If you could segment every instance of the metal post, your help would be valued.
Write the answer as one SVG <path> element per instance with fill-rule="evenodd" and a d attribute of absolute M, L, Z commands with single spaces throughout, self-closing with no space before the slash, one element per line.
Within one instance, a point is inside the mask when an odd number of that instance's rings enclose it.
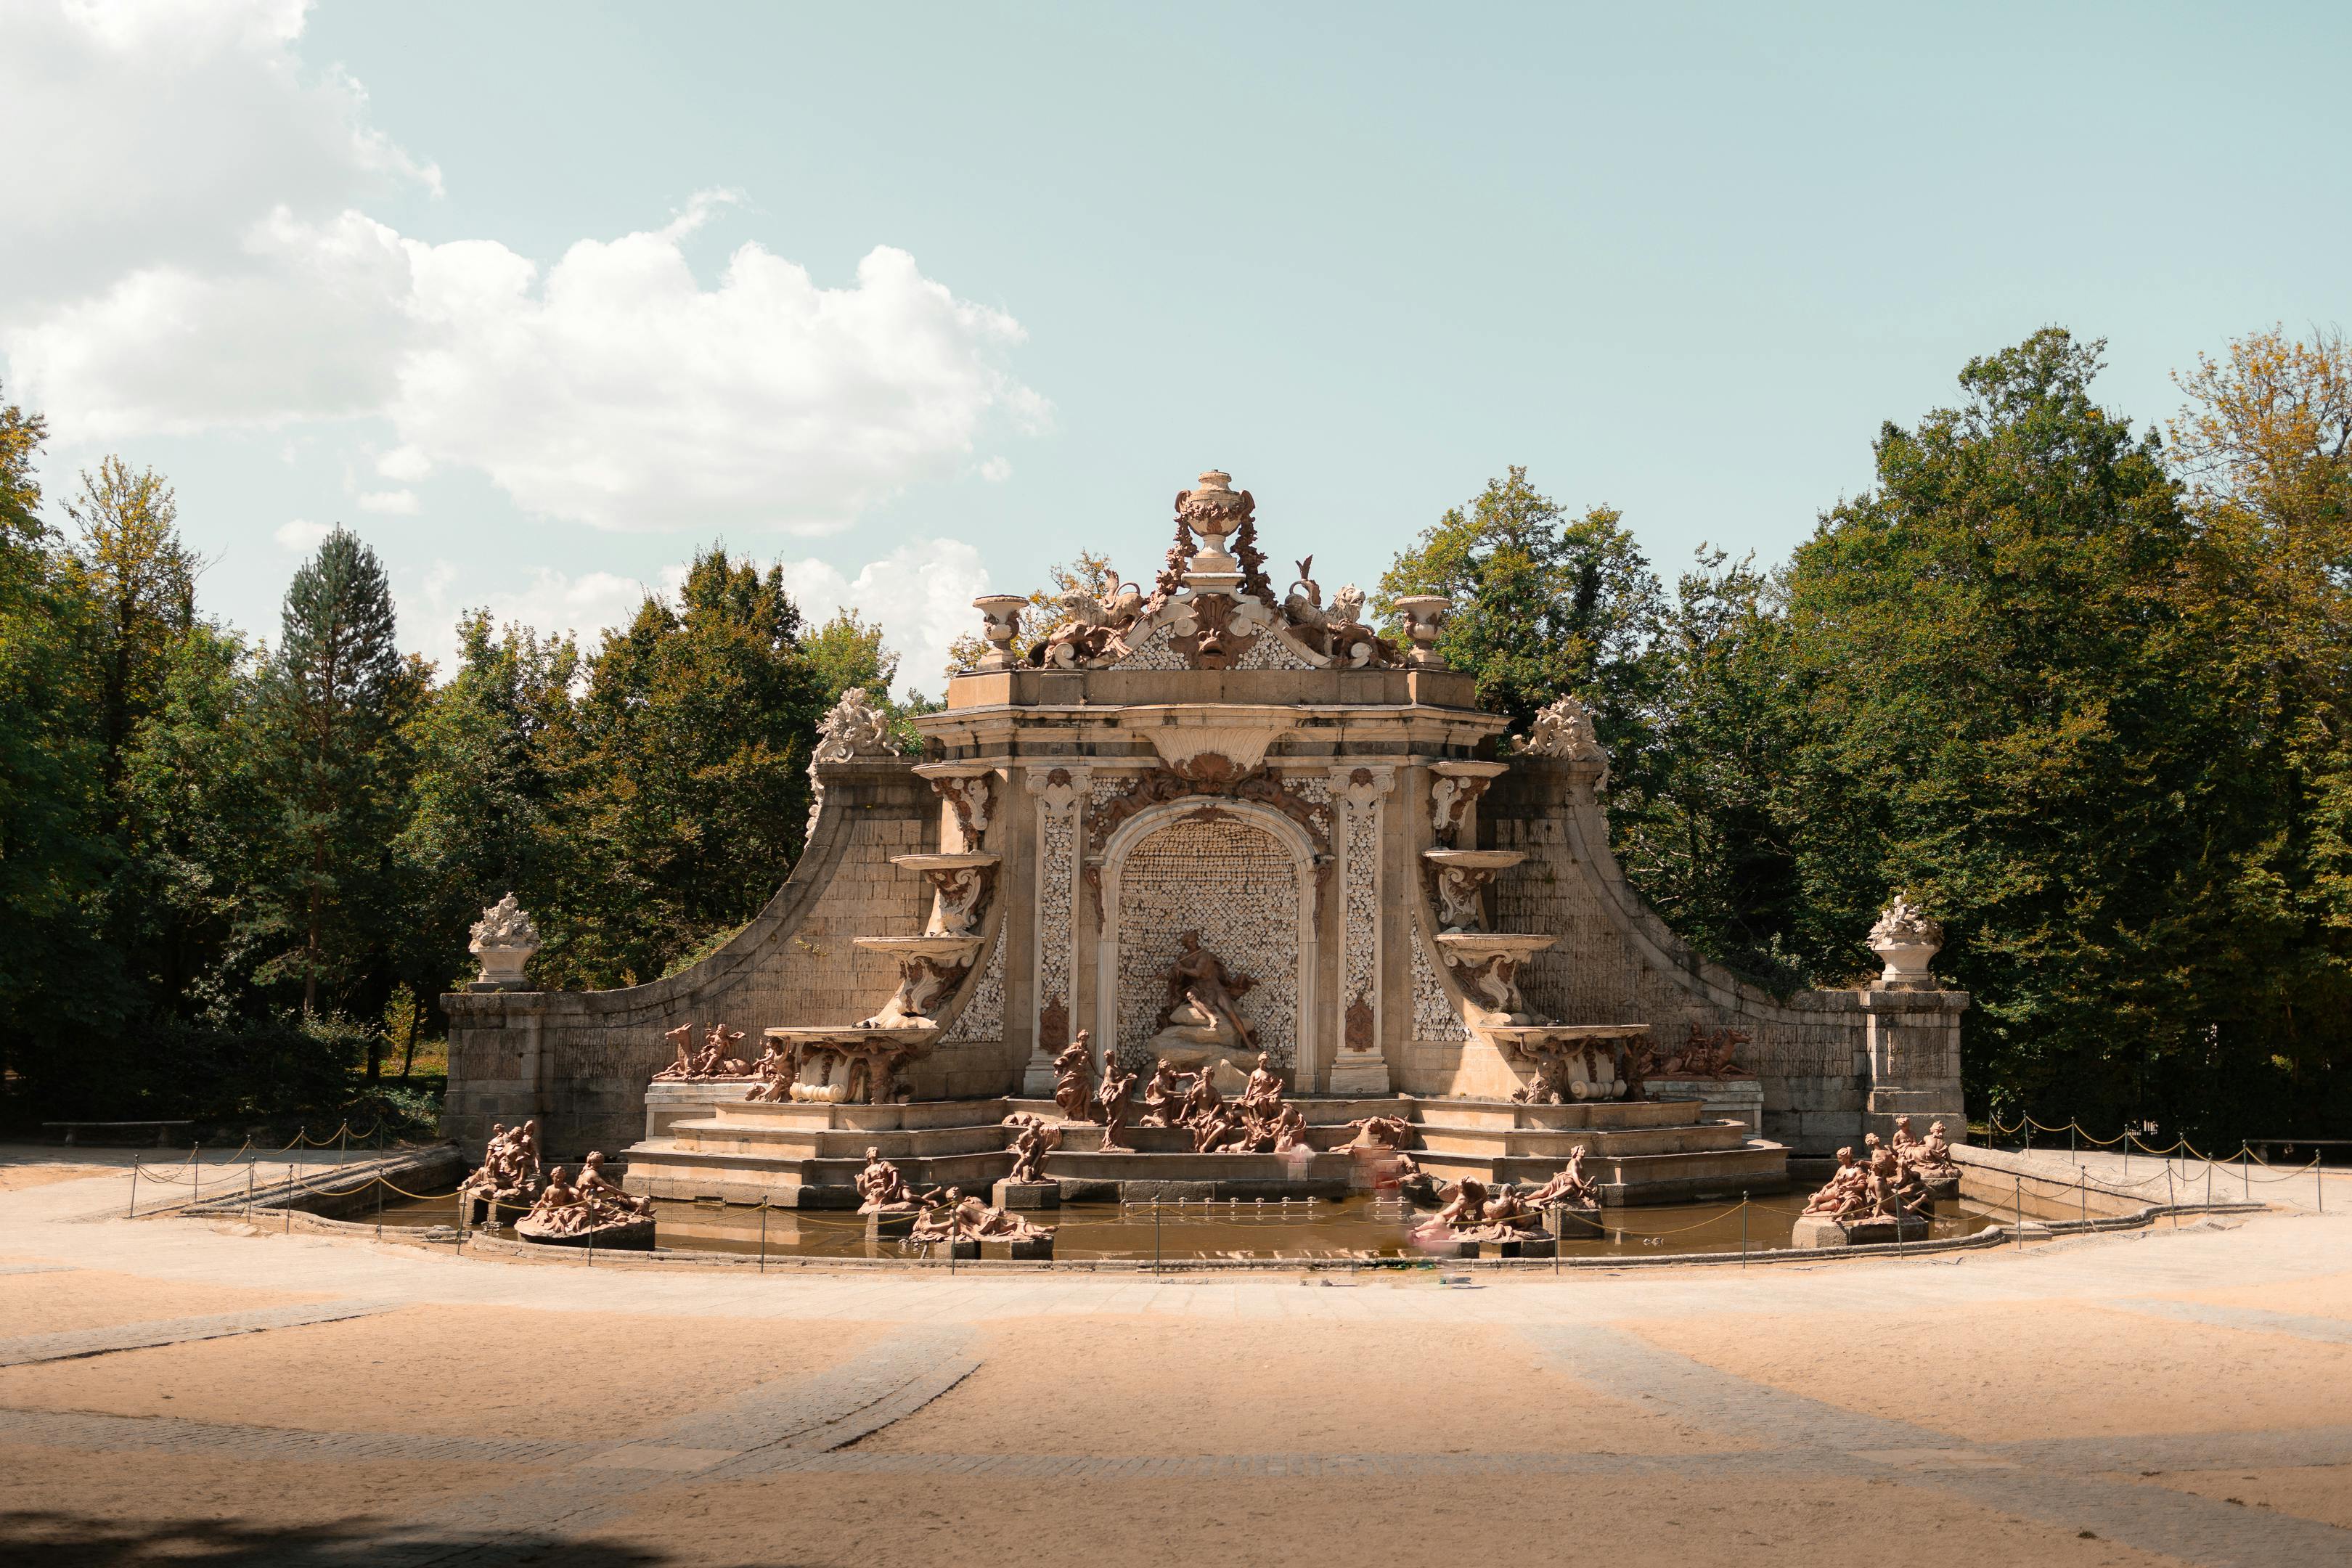
<path fill-rule="evenodd" d="M 384 1183 L 380 1174 L 376 1178 L 376 1203 L 375 1233 L 376 1238 L 380 1243 L 382 1234 Z"/>
<path fill-rule="evenodd" d="M 592 1210 L 592 1222 L 587 1231 L 588 1244 L 586 1250 L 585 1267 L 593 1268 L 594 1247 L 595 1227 Z"/>
<path fill-rule="evenodd" d="M 2212 1191 L 2213 1163 L 2209 1158 L 2206 1162 L 2208 1166 L 2205 1202 L 2205 1206 L 2209 1207 L 2212 1206 Z"/>
<path fill-rule="evenodd" d="M 2023 1236 L 2021 1194 L 2021 1173 L 2015 1178 L 2015 1193 L 2014 1197 L 2015 1208 L 2017 1245 L 2021 1250 Z"/>
<path fill-rule="evenodd" d="M 2069 1145 L 2070 1158 L 2077 1153 L 2077 1140 L 2078 1123 L 2074 1118 L 2070 1117 L 2069 1130 Z"/>
<path fill-rule="evenodd" d="M 247 1202 L 246 1209 L 246 1219 L 250 1225 L 254 1205 L 255 1183 L 254 1163 L 248 1161 L 248 1184 Z"/>
<path fill-rule="evenodd" d="M 2250 1166 L 2250 1152 L 2242 1141 L 2242 1182 L 2244 1196 L 2250 1200 L 2251 1193 Z"/>
<path fill-rule="evenodd" d="M 2080 1218 L 2083 1228 L 2087 1229 L 2087 1190 L 2086 1174 L 2078 1165 L 2078 1196 L 2080 1206 Z"/>
<path fill-rule="evenodd" d="M 455 1232 L 456 1239 L 453 1250 L 457 1256 L 461 1256 L 466 1226 L 467 1196 L 465 1189 L 461 1186 L 457 1194 L 457 1205 Z"/>
<path fill-rule="evenodd" d="M 768 1215 L 769 1199 L 763 1195 L 760 1208 L 760 1218 L 761 1222 L 759 1271 L 763 1274 L 767 1247 Z"/>
<path fill-rule="evenodd" d="M 1154 1226 L 1154 1268 L 1155 1279 L 1160 1275 L 1161 1268 L 1161 1222 L 1160 1200 L 1156 1195 L 1153 1202 Z"/>
<path fill-rule="evenodd" d="M 136 1184 L 139 1168 L 138 1158 L 134 1155 L 131 1184 L 130 1207 L 126 1217 L 135 1217 L 136 1190 Z"/>
<path fill-rule="evenodd" d="M 2175 1201 L 2171 1164 L 2167 1159 L 2165 1171 L 2168 1189 L 2167 1210 L 2172 1212 L 2173 1226 L 2177 1231 L 2178 1226 L 2178 1217 Z"/>
<path fill-rule="evenodd" d="M 1747 1265 L 1747 1257 L 1748 1249 L 1748 1192 L 1743 1188 L 1740 1209 L 1741 1227 L 1741 1256 L 1743 1269 Z M 1901 1228 L 1898 1222 L 1898 1241 Z"/>

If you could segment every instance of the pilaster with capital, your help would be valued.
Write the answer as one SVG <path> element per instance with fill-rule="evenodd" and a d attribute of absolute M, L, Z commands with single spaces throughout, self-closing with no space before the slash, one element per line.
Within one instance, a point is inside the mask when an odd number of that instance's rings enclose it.
<path fill-rule="evenodd" d="M 1382 801 L 1394 788 L 1397 774 L 1392 765 L 1340 764 L 1330 769 L 1331 795 L 1341 810 L 1339 829 L 1334 835 L 1341 917 L 1338 1006 L 1339 1047 L 1333 1054 L 1328 1089 L 1334 1094 L 1385 1095 L 1390 1092 L 1391 1076 L 1381 1045 L 1384 1038 L 1381 974 L 1382 932 L 1381 881 Z"/>
<path fill-rule="evenodd" d="M 1023 1071 L 1023 1094 L 1050 1097 L 1054 1087 L 1053 1059 L 1069 1041 L 1077 1004 L 1075 984 L 1077 969 L 1076 921 L 1083 815 L 1088 795 L 1092 770 L 1083 767 L 1025 768 L 1023 781 L 1034 804 L 1036 856 L 1033 1051 Z"/>

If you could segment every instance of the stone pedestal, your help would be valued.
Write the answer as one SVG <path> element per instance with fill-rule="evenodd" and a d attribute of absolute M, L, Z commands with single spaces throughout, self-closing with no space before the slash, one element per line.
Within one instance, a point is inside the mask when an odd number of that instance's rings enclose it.
<path fill-rule="evenodd" d="M 1604 1234 L 1601 1209 L 1597 1206 L 1586 1209 L 1579 1209 L 1563 1206 L 1551 1206 L 1542 1211 L 1547 1231 L 1556 1239 L 1593 1239 Z"/>
<path fill-rule="evenodd" d="M 1557 1257 L 1558 1240 L 1553 1235 L 1538 1236 L 1496 1243 L 1497 1256 L 1507 1258 L 1551 1258 Z"/>
<path fill-rule="evenodd" d="M 953 1260 L 976 1260 L 982 1256 L 982 1243 L 976 1238 L 957 1237 L 949 1239 L 942 1244 L 946 1257 Z"/>
<path fill-rule="evenodd" d="M 996 1180 L 992 1188 L 992 1205 L 997 1208 L 1013 1211 L 1057 1209 L 1060 1202 L 1060 1185 L 1056 1182 L 1017 1183 L 1007 1178 Z"/>
<path fill-rule="evenodd" d="M 1475 1240 L 1459 1239 L 1451 1237 L 1439 1239 L 1417 1241 L 1418 1247 L 1429 1257 L 1439 1259 L 1476 1258 L 1479 1255 L 1479 1243 Z"/>
<path fill-rule="evenodd" d="M 1007 1258 L 1013 1260 L 1051 1261 L 1054 1252 L 1054 1237 L 1043 1237 L 1013 1240 L 1007 1243 Z"/>
<path fill-rule="evenodd" d="M 1333 1062 L 1329 1073 L 1328 1093 L 1334 1096 L 1357 1097 L 1387 1097 L 1391 1091 L 1391 1083 L 1386 1061 L 1377 1051 L 1342 1050 Z"/>
<path fill-rule="evenodd" d="M 1819 1249 L 1892 1244 L 1897 1241 L 1924 1241 L 1929 1236 L 1930 1221 L 1923 1215 L 1906 1215 L 1898 1223 L 1891 1219 L 1874 1219 L 1849 1225 L 1821 1216 L 1800 1216 L 1792 1231 L 1791 1247 L 1797 1249 Z"/>
<path fill-rule="evenodd" d="M 1644 1097 L 1659 1100 L 1698 1100 L 1702 1103 L 1705 1121 L 1737 1121 L 1745 1124 L 1750 1137 L 1760 1137 L 1763 1110 L 1763 1093 L 1760 1082 L 1754 1079 L 1651 1079 L 1645 1081 Z"/>
<path fill-rule="evenodd" d="M 866 1236 L 869 1240 L 899 1239 L 910 1234 L 918 1215 L 917 1210 L 871 1212 L 866 1215 Z"/>
<path fill-rule="evenodd" d="M 1052 1100 L 1057 1084 L 1051 1058 L 1041 1051 L 1033 1053 L 1024 1068 L 1022 1093 L 1024 1098 Z"/>

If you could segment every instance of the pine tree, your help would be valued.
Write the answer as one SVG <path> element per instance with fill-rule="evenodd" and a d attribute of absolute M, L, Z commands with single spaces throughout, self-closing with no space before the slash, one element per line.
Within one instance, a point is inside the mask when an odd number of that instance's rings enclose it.
<path fill-rule="evenodd" d="M 296 574 L 284 598 L 279 645 L 267 655 L 259 692 L 259 739 L 279 813 L 275 872 L 260 893 L 258 921 L 280 949 L 261 977 L 299 979 L 303 1011 L 318 1012 L 323 987 L 349 988 L 386 934 L 383 922 L 398 907 L 391 893 L 390 847 L 397 823 L 403 760 L 397 728 L 423 688 L 423 671 L 404 662 L 394 641 L 394 611 L 385 576 L 373 550 L 339 525 Z"/>

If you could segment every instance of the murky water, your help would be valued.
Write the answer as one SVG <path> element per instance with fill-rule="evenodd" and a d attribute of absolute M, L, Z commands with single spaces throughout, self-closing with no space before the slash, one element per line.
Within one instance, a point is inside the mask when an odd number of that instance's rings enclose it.
<path fill-rule="evenodd" d="M 1057 1259 L 1400 1258 L 1419 1256 L 1410 1239 L 1411 1212 L 1392 1197 L 1353 1196 L 1337 1201 L 1073 1205 L 1029 1217 L 1055 1228 Z M 919 1255 L 895 1241 L 868 1242 L 865 1217 L 851 1212 L 768 1209 L 712 1202 L 657 1201 L 658 1240 L 663 1248 L 784 1256 L 854 1258 Z M 1804 1198 L 1790 1193 L 1740 1205 L 1714 1203 L 1604 1210 L 1601 1237 L 1562 1241 L 1562 1258 L 1761 1251 L 1787 1247 Z M 420 1228 L 453 1223 L 453 1197 L 389 1202 L 383 1219 L 387 1227 Z M 1931 1239 L 1943 1240 L 1975 1233 L 1996 1221 L 1973 1212 L 1948 1212 L 1935 1218 Z"/>

